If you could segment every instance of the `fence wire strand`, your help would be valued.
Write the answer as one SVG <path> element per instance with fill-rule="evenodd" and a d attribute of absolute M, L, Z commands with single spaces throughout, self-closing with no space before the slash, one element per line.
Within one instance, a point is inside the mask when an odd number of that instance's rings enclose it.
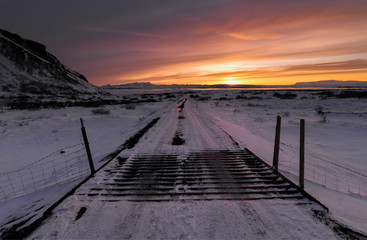
<path fill-rule="evenodd" d="M 349 193 L 363 195 L 367 195 L 367 175 L 358 171 L 331 161 L 313 154 L 311 153 L 306 153 L 305 171 L 304 175 L 306 180 L 336 191 L 349 194 Z M 294 180 L 299 176 L 299 159 L 289 158 L 289 160 L 279 160 L 279 169 L 286 175 Z M 281 142 L 284 148 L 280 151 L 289 151 L 289 149 L 298 150 L 296 147 Z M 284 149 L 288 147 L 288 150 Z"/>
<path fill-rule="evenodd" d="M 0 173 L 0 202 L 25 195 L 57 184 L 61 184 L 87 176 L 90 172 L 86 151 L 83 143 L 77 144 L 60 149 L 28 165 L 12 171 Z"/>

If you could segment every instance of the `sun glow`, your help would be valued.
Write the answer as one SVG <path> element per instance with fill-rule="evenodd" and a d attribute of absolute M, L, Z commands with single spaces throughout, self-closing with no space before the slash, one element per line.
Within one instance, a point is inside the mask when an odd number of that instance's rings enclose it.
<path fill-rule="evenodd" d="M 235 85 L 240 84 L 240 82 L 237 78 L 231 77 L 229 77 L 225 79 L 224 84 L 231 85 Z"/>
<path fill-rule="evenodd" d="M 225 84 L 230 85 L 235 85 L 239 84 L 238 81 L 234 80 L 228 80 L 230 81 L 226 81 Z"/>

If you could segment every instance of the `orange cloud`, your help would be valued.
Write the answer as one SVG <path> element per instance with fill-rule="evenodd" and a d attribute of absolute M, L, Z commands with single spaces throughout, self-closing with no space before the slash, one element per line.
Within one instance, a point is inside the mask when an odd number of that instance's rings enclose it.
<path fill-rule="evenodd" d="M 298 79 L 306 80 L 311 78 L 313 80 L 323 79 L 325 76 L 329 76 L 333 78 L 338 75 L 341 80 L 355 79 L 351 76 L 358 76 L 360 77 L 367 76 L 367 60 L 353 60 L 349 61 L 302 65 L 284 66 L 275 68 L 271 67 L 253 70 L 223 71 L 203 74 L 200 72 L 196 72 L 176 74 L 164 74 L 165 70 L 160 74 L 156 72 L 156 75 L 150 74 L 136 78 L 128 79 L 129 82 L 142 81 L 155 82 L 161 84 L 170 84 L 173 80 L 177 83 L 184 84 L 209 84 L 226 83 L 230 79 L 242 84 L 258 84 L 262 85 L 273 84 L 292 84 L 298 82 Z M 263 81 L 267 79 L 267 83 Z"/>
<path fill-rule="evenodd" d="M 147 81 L 159 83 L 218 83 L 232 76 L 245 82 L 268 84 L 278 82 L 290 82 L 298 79 L 315 78 L 315 80 L 335 78 L 340 79 L 350 78 L 356 80 L 367 80 L 366 66 L 367 52 L 367 19 L 364 15 L 367 11 L 367 2 L 359 0 L 351 2 L 338 0 L 332 1 L 242 1 L 233 0 L 224 2 L 218 0 L 210 4 L 197 4 L 197 8 L 191 7 L 174 8 L 176 11 L 156 11 L 153 17 L 145 16 L 138 20 L 134 19 L 133 24 L 110 27 L 81 28 L 92 35 L 99 33 L 98 37 L 88 39 L 87 43 L 81 42 L 74 50 L 80 54 L 79 61 L 86 60 L 77 69 L 84 73 L 98 85 L 110 83 L 116 84 L 137 81 Z"/>

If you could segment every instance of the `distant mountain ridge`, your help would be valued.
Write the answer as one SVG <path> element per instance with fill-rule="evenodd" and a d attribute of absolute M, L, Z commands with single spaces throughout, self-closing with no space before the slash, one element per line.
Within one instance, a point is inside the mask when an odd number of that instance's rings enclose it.
<path fill-rule="evenodd" d="M 196 88 L 202 89 L 209 88 L 253 88 L 258 86 L 252 85 L 238 85 L 218 84 L 210 85 L 190 84 L 179 84 L 163 85 L 159 85 L 153 84 L 149 82 L 134 82 L 136 83 L 131 83 L 115 85 L 106 85 L 102 86 L 102 88 L 107 89 L 175 89 Z"/>
<path fill-rule="evenodd" d="M 321 80 L 323 81 L 305 82 L 299 82 L 294 85 L 297 86 L 358 86 L 362 85 L 363 86 L 367 86 L 367 82 L 363 81 L 348 81 L 330 80 Z"/>
<path fill-rule="evenodd" d="M 83 94 L 87 93 L 91 94 L 101 92 L 99 88 L 89 83 L 87 79 L 81 74 L 65 66 L 53 55 L 46 51 L 46 46 L 37 42 L 23 38 L 16 34 L 0 29 L 0 93 L 3 95 L 11 94 L 10 95 L 30 94 L 37 95 L 68 95 Z"/>
<path fill-rule="evenodd" d="M 188 84 L 189 85 L 184 84 L 160 85 L 153 84 L 149 82 L 138 82 L 125 84 L 115 85 L 107 85 L 101 87 L 107 89 L 175 89 L 196 88 L 200 89 L 211 88 L 277 88 L 281 87 L 285 88 L 289 88 L 300 87 L 298 88 L 307 87 L 336 87 L 334 88 L 341 87 L 367 87 L 367 81 L 349 81 L 327 80 L 321 80 L 323 81 L 305 82 L 300 82 L 293 85 L 239 85 L 241 84 L 235 85 L 220 84 L 210 85 Z"/>

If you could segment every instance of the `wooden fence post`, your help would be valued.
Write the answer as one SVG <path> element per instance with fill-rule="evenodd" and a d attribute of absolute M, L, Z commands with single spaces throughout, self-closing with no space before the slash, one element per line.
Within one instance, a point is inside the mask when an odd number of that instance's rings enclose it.
<path fill-rule="evenodd" d="M 273 166 L 271 167 L 277 171 L 278 171 L 279 155 L 280 139 L 281 121 L 281 117 L 279 116 L 277 116 L 276 132 L 275 135 L 274 151 L 273 158 Z"/>
<path fill-rule="evenodd" d="M 299 183 L 301 188 L 304 189 L 304 167 L 305 143 L 305 121 L 306 120 L 302 119 L 300 121 L 300 156 L 299 175 Z"/>
<path fill-rule="evenodd" d="M 91 153 L 87 136 L 86 131 L 84 127 L 83 121 L 81 117 L 80 119 L 81 125 L 82 126 L 81 129 L 83 137 L 85 147 L 87 154 L 88 159 L 91 172 L 91 174 L 92 176 L 95 172 L 95 170 Z"/>

